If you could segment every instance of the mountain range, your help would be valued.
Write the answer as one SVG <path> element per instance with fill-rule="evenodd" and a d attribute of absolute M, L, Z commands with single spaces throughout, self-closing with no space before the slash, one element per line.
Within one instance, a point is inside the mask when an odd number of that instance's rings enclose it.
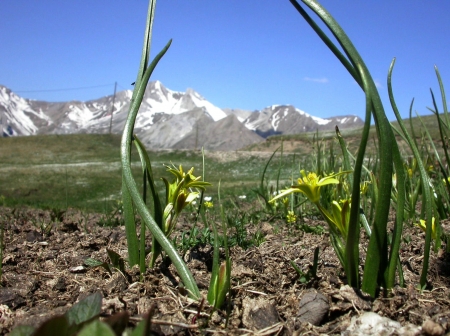
<path fill-rule="evenodd" d="M 192 149 L 204 147 L 209 150 L 236 150 L 255 143 L 264 141 L 269 135 L 284 134 L 294 134 L 319 130 L 331 130 L 337 125 L 342 129 L 362 126 L 363 122 L 358 116 L 342 116 L 323 119 L 311 115 L 291 105 L 273 105 L 258 111 L 250 111 L 238 109 L 224 109 L 218 108 L 192 89 L 180 92 L 170 90 L 157 80 L 148 84 L 136 121 L 134 132 L 148 149 Z M 0 108 L 1 132 L 5 136 L 23 136 L 41 134 L 102 133 L 121 133 L 129 110 L 132 91 L 128 90 L 118 92 L 117 94 L 89 101 L 49 102 L 22 98 L 4 86 L 0 85 Z"/>

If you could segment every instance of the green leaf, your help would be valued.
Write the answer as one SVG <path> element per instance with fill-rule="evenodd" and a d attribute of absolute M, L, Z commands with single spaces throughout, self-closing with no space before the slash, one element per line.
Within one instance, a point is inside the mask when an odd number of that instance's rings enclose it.
<path fill-rule="evenodd" d="M 82 329 L 78 335 L 79 336 L 115 336 L 115 335 L 111 328 L 106 324 L 98 320 L 95 320 L 87 325 Z"/>
<path fill-rule="evenodd" d="M 117 335 L 122 335 L 126 328 L 128 324 L 129 320 L 129 314 L 127 311 L 123 311 L 115 314 L 103 320 L 103 322 L 107 324 L 114 332 Z"/>
<path fill-rule="evenodd" d="M 126 181 L 126 177 L 123 174 L 122 181 L 122 193 L 123 209 L 125 225 L 125 229 L 127 240 L 129 260 L 129 265 L 131 267 L 139 263 L 139 247 L 138 240 L 136 232 L 135 213 L 133 204 L 131 196 L 125 181 Z"/>
<path fill-rule="evenodd" d="M 135 229 L 133 206 L 134 205 L 143 222 L 167 254 L 172 261 L 188 291 L 190 296 L 196 299 L 200 298 L 200 293 L 194 278 L 184 262 L 178 254 L 176 250 L 161 230 L 150 213 L 140 194 L 133 176 L 131 168 L 131 142 L 133 138 L 133 134 L 134 126 L 139 108 L 142 102 L 147 84 L 153 71 L 158 63 L 170 47 L 172 40 L 168 42 L 161 52 L 156 55 L 152 62 L 148 64 L 150 52 L 151 30 L 154 14 L 155 1 L 152 1 L 149 7 L 145 35 L 144 45 L 142 51 L 142 56 L 135 87 L 133 93 L 127 120 L 124 127 L 121 144 L 121 160 L 123 181 L 122 194 L 125 218 L 130 264 L 134 265 L 139 263 L 139 246 L 137 242 L 137 237 Z"/>
<path fill-rule="evenodd" d="M 111 268 L 110 268 L 108 263 L 104 262 L 91 258 L 87 258 L 84 262 L 85 265 L 91 267 L 102 267 L 106 269 L 109 273 L 111 275 L 112 273 Z"/>
<path fill-rule="evenodd" d="M 130 336 L 150 336 L 155 334 L 151 332 L 151 319 L 154 313 L 154 305 L 152 305 L 147 313 L 143 315 L 143 320 L 138 323 L 135 329 L 131 332 Z"/>
<path fill-rule="evenodd" d="M 430 187 L 431 183 L 423 163 L 418 149 L 405 127 L 394 99 L 391 80 L 392 73 L 395 62 L 395 57 L 391 63 L 388 75 L 388 92 L 392 108 L 399 124 L 404 134 L 408 144 L 416 160 L 420 175 L 420 181 L 423 187 L 422 190 L 422 205 L 425 211 L 425 218 L 427 225 L 425 241 L 424 254 L 420 284 L 422 287 L 426 287 L 431 241 L 432 231 L 433 201 Z M 396 259 L 392 258 L 393 263 L 390 270 L 390 280 L 388 286 L 393 288 L 395 276 L 395 265 Z M 398 252 L 401 239 L 402 238 L 398 237 L 393 245 L 393 254 Z M 397 235 L 401 235 L 401 228 Z M 400 186 L 399 188 L 399 196 L 400 194 Z"/>
<path fill-rule="evenodd" d="M 44 322 L 35 332 L 32 336 L 49 336 L 54 335 L 63 336 L 70 335 L 69 330 L 69 326 L 68 319 L 64 316 L 56 316 Z"/>
<path fill-rule="evenodd" d="M 311 270 L 311 273 L 312 277 L 316 277 L 317 273 L 317 269 L 319 256 L 319 250 L 320 250 L 318 246 L 315 248 L 314 255 L 313 266 Z"/>
<path fill-rule="evenodd" d="M 290 262 L 291 266 L 292 266 L 299 276 L 299 277 L 303 277 L 305 274 L 297 265 L 296 263 L 291 260 Z"/>
<path fill-rule="evenodd" d="M 130 335 L 131 336 L 142 336 L 144 333 L 145 329 L 145 325 L 146 321 L 142 321 L 137 324 L 136 328 L 134 328 Z"/>
<path fill-rule="evenodd" d="M 146 153 L 145 147 L 135 134 L 133 142 L 137 149 L 138 153 L 140 157 L 144 175 L 144 186 L 146 181 L 148 181 L 150 188 L 152 196 L 153 201 L 154 217 L 155 221 L 158 225 L 161 230 L 163 229 L 163 210 L 160 198 L 155 185 L 153 175 L 150 159 L 147 152 Z M 154 236 L 152 238 L 152 256 L 149 264 L 152 269 L 157 258 L 160 254 L 162 250 L 161 246 Z M 142 264 L 145 259 L 145 254 L 142 250 L 140 254 L 140 265 L 141 269 L 145 269 L 145 264 Z M 141 239 L 141 250 L 143 245 L 145 245 L 145 241 Z M 168 182 L 165 182 L 167 187 Z"/>
<path fill-rule="evenodd" d="M 146 322 L 148 321 L 143 320 L 139 322 L 135 328 L 131 333 L 130 336 L 143 336 L 146 330 Z"/>
<path fill-rule="evenodd" d="M 76 303 L 66 312 L 65 316 L 70 326 L 74 325 L 78 325 L 91 319 L 99 315 L 101 311 L 102 300 L 102 296 L 100 292 L 97 292 L 93 294 Z"/>
<path fill-rule="evenodd" d="M 212 270 L 210 283 L 208 292 L 207 299 L 210 304 L 214 306 L 216 302 L 218 293 L 219 265 L 219 250 L 218 233 L 216 223 L 212 220 L 212 224 L 214 236 L 214 240 L 213 261 Z"/>
<path fill-rule="evenodd" d="M 22 325 L 15 328 L 15 329 L 11 331 L 10 336 L 30 336 L 34 333 L 35 329 L 34 327 L 26 325 Z"/>
<path fill-rule="evenodd" d="M 214 304 L 214 307 L 218 309 L 222 306 L 225 300 L 225 299 L 230 287 L 230 281 L 229 272 L 228 268 L 230 267 L 230 263 L 226 261 L 221 264 L 221 265 L 219 269 L 219 273 L 217 283 L 217 287 L 216 296 Z"/>

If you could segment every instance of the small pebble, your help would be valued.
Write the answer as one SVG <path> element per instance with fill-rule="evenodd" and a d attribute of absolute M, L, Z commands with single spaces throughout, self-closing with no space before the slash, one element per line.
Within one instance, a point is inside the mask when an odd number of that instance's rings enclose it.
<path fill-rule="evenodd" d="M 353 317 L 348 328 L 341 333 L 342 336 L 369 336 L 392 335 L 413 336 L 417 336 L 421 334 L 420 328 L 414 325 L 410 324 L 403 326 L 398 322 L 385 317 L 383 317 L 373 312 L 366 312 L 361 315 Z"/>
<path fill-rule="evenodd" d="M 328 313 L 330 306 L 327 298 L 321 293 L 314 290 L 305 293 L 302 297 L 299 306 L 300 308 L 297 316 L 301 322 L 307 322 L 317 326 L 319 325 Z"/>
<path fill-rule="evenodd" d="M 248 329 L 255 330 L 260 330 L 268 327 L 278 323 L 278 313 L 274 304 L 267 300 L 263 298 L 253 299 L 246 297 L 243 301 L 243 309 L 242 322 L 244 326 Z"/>
<path fill-rule="evenodd" d="M 72 273 L 82 273 L 86 271 L 86 268 L 83 266 L 76 266 L 71 268 L 68 270 Z"/>

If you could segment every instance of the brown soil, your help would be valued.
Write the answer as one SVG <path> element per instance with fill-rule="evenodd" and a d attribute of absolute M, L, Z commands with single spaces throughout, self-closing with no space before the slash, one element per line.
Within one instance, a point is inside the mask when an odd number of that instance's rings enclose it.
<path fill-rule="evenodd" d="M 345 285 L 345 277 L 326 234 L 314 234 L 288 228 L 283 223 L 263 222 L 248 230 L 259 230 L 265 234 L 265 241 L 259 246 L 243 250 L 238 247 L 231 248 L 232 266 L 232 294 L 225 308 L 210 316 L 211 308 L 207 303 L 202 307 L 185 296 L 175 269 L 167 260 L 158 259 L 155 269 L 148 269 L 141 282 L 136 267 L 123 273 L 114 270 L 111 275 L 102 267 L 90 268 L 83 263 L 89 257 L 108 262 L 106 249 L 112 249 L 126 259 L 127 251 L 124 227 L 98 227 L 100 215 L 83 216 L 79 211 L 71 210 L 64 214 L 61 222 L 51 223 L 50 213 L 42 210 L 23 209 L 14 211 L 0 207 L 0 224 L 5 226 L 5 248 L 3 256 L 3 273 L 0 290 L 0 333 L 7 334 L 14 326 L 22 324 L 38 325 L 50 316 L 62 314 L 76 302 L 90 294 L 99 291 L 103 296 L 102 318 L 125 310 L 129 312 L 131 323 L 136 323 L 154 304 L 153 327 L 156 334 L 166 335 L 203 334 L 214 333 L 236 335 L 340 334 L 349 325 L 351 317 L 361 314 L 364 310 L 373 311 L 404 324 L 411 323 L 420 327 L 429 319 L 439 324 L 446 333 L 450 330 L 449 288 L 450 280 L 450 257 L 443 250 L 431 254 L 429 280 L 432 289 L 421 292 L 416 289 L 422 266 L 424 234 L 414 227 L 406 227 L 404 236 L 412 240 L 403 243 L 400 257 L 405 276 L 406 288 L 396 287 L 389 297 L 381 297 L 373 301 L 357 295 Z M 208 245 L 190 250 L 184 258 L 197 281 L 201 293 L 205 298 L 209 282 L 212 252 Z M 312 292 L 313 302 L 325 301 L 325 318 L 314 325 L 302 321 L 301 300 Z M 319 245 L 320 251 L 317 278 L 304 285 L 288 261 L 294 260 L 303 271 L 312 264 L 314 249 Z M 326 224 L 313 220 L 307 220 L 308 225 Z M 227 306 L 229 311 L 229 322 L 225 329 Z"/>

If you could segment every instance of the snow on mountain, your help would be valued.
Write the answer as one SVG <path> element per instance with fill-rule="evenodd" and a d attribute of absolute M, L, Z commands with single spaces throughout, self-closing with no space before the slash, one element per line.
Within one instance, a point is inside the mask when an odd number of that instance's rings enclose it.
<path fill-rule="evenodd" d="M 41 111 L 35 111 L 31 109 L 29 105 L 25 99 L 18 96 L 5 87 L 0 87 L 0 106 L 5 110 L 4 113 L 6 115 L 6 119 L 11 126 L 13 131 L 14 135 L 22 134 L 27 135 L 32 135 L 37 133 L 38 129 L 31 118 L 31 114 L 39 118 L 40 117 L 45 119 L 45 116 L 43 116 Z M 2 117 L 2 124 L 4 119 Z"/>
<path fill-rule="evenodd" d="M 195 106 L 203 108 L 203 110 L 208 112 L 208 113 L 214 121 L 217 121 L 226 117 L 227 116 L 223 110 L 217 107 L 216 107 L 205 99 L 199 94 L 193 90 L 191 89 L 187 89 L 186 94 L 190 96 L 192 102 Z"/>
<path fill-rule="evenodd" d="M 11 125 L 17 135 L 29 135 L 41 133 L 39 128 L 33 119 L 39 118 L 44 119 L 50 124 L 55 123 L 55 119 L 59 120 L 53 133 L 66 133 L 72 130 L 105 129 L 109 124 L 112 107 L 112 95 L 95 100 L 86 102 L 51 103 L 35 101 L 22 98 L 18 96 L 5 87 L 1 86 L 0 95 L 0 106 L 5 111 L 7 123 Z M 159 81 L 149 83 L 144 96 L 142 105 L 136 121 L 136 129 L 147 129 L 153 125 L 155 116 L 160 113 L 171 114 L 179 114 L 197 108 L 201 108 L 215 121 L 225 118 L 226 114 L 219 108 L 213 105 L 192 89 L 188 89 L 186 93 L 173 91 L 164 87 Z M 125 119 L 121 114 L 127 115 L 132 94 L 132 91 L 127 90 L 117 93 L 114 105 L 113 120 L 117 116 L 123 123 Z M 40 106 L 37 110 L 36 105 Z"/>
<path fill-rule="evenodd" d="M 185 137 L 196 128 L 196 125 L 201 124 L 206 130 L 213 122 L 210 116 L 205 113 L 201 108 L 196 108 L 194 109 L 183 113 L 171 114 L 166 114 L 162 113 L 155 115 L 154 124 L 149 131 L 136 130 L 138 138 L 149 148 L 173 148 L 173 145 L 179 142 L 182 142 Z"/>
<path fill-rule="evenodd" d="M 169 90 L 162 85 L 160 81 L 156 81 L 150 83 L 146 91 L 144 98 L 144 102 L 146 103 L 153 113 L 158 113 L 162 112 L 169 113 L 182 113 L 173 109 L 173 108 L 177 103 L 180 99 L 183 93 Z"/>
<path fill-rule="evenodd" d="M 244 125 L 249 129 L 264 137 L 279 134 L 293 134 L 318 130 L 333 129 L 337 121 L 340 123 L 341 128 L 352 127 L 356 127 L 362 125 L 362 121 L 359 117 L 353 116 L 326 118 L 326 119 L 313 116 L 291 105 L 273 105 L 267 107 L 258 113 L 252 113 L 248 118 L 243 121 Z"/>
<path fill-rule="evenodd" d="M 155 149 L 162 148 L 189 148 L 202 146 L 206 149 L 225 149 L 234 150 L 251 143 L 261 141 L 268 136 L 276 134 L 292 134 L 310 131 L 332 129 L 338 123 L 340 128 L 353 127 L 362 125 L 362 120 L 355 116 L 345 116 L 323 119 L 311 115 L 290 105 L 272 105 L 260 111 L 249 111 L 237 109 L 221 109 L 213 105 L 193 89 L 187 89 L 185 93 L 167 89 L 159 80 L 148 84 L 136 121 L 134 130 L 136 135 L 148 146 Z M 117 92 L 115 97 L 107 96 L 92 101 L 48 102 L 21 98 L 6 87 L 0 85 L 0 119 L 3 132 L 7 136 L 16 135 L 87 133 L 121 133 L 123 129 L 130 107 L 132 91 L 128 90 Z"/>

